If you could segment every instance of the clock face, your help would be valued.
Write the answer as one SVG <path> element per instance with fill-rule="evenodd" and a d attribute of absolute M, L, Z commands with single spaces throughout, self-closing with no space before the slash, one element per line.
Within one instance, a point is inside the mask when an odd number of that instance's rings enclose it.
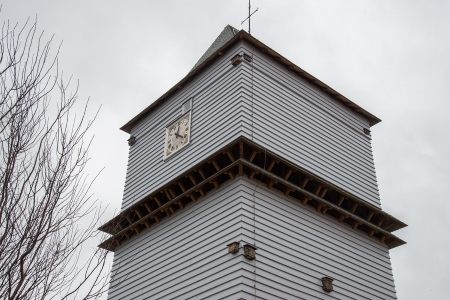
<path fill-rule="evenodd" d="M 166 128 L 166 133 L 164 155 L 164 159 L 168 158 L 190 143 L 190 139 L 191 117 L 191 110 L 183 116 L 182 117 Z"/>

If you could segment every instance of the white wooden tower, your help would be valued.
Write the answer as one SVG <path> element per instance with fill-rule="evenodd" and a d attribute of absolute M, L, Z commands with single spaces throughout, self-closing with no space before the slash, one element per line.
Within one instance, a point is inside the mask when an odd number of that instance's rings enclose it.
<path fill-rule="evenodd" d="M 391 233 L 406 225 L 381 209 L 371 146 L 370 128 L 380 120 L 244 31 L 227 26 L 186 77 L 121 128 L 130 135 L 129 160 L 121 213 L 100 228 L 112 236 L 99 246 L 115 252 L 108 299 L 397 299 L 389 255 L 389 249 L 406 243 Z"/>

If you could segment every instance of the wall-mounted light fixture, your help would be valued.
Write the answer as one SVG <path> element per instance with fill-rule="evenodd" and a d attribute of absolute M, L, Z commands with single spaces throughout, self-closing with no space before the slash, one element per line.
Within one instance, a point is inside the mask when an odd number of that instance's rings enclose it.
<path fill-rule="evenodd" d="M 244 257 L 250 260 L 252 260 L 256 259 L 256 247 L 252 246 L 254 245 L 247 244 L 245 245 L 244 246 Z"/>
<path fill-rule="evenodd" d="M 234 254 L 238 252 L 239 250 L 239 246 L 240 246 L 239 242 L 232 242 L 231 244 L 227 245 L 228 249 L 228 253 L 230 253 Z"/>
<path fill-rule="evenodd" d="M 332 285 L 333 279 L 327 276 L 322 278 L 322 288 L 325 292 L 329 292 L 333 291 L 333 283 Z"/>
<path fill-rule="evenodd" d="M 128 140 L 128 144 L 129 146 L 133 146 L 136 142 L 136 138 L 135 136 L 131 136 Z"/>
<path fill-rule="evenodd" d="M 233 66 L 235 66 L 239 65 L 242 61 L 242 59 L 241 55 L 238 54 L 234 56 L 231 60 Z"/>

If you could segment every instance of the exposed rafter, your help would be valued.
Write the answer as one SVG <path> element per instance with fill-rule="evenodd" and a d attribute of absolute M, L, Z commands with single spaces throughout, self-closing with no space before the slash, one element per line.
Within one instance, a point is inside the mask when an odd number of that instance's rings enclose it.
<path fill-rule="evenodd" d="M 276 189 L 280 191 L 286 196 L 296 199 L 304 206 L 310 206 L 322 215 L 335 218 L 340 222 L 348 224 L 354 230 L 359 230 L 367 233 L 370 238 L 376 238 L 391 248 L 401 245 L 406 243 L 391 233 L 392 232 L 407 225 L 365 201 L 349 193 L 263 148 L 255 143 L 243 138 L 239 138 L 159 189 L 139 201 L 99 228 L 99 229 L 113 235 L 99 246 L 112 251 L 125 240 L 141 233 L 155 223 L 159 223 L 162 218 L 171 217 L 177 210 L 182 209 L 190 202 L 195 202 L 200 197 L 204 197 L 210 190 L 220 188 L 220 185 L 229 180 L 233 180 L 238 176 L 247 175 L 250 180 L 259 180 L 270 189 Z"/>

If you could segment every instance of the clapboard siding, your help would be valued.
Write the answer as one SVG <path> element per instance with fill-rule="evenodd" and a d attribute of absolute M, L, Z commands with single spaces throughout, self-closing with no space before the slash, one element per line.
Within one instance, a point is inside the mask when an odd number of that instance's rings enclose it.
<path fill-rule="evenodd" d="M 189 205 L 182 211 L 177 213 L 169 219 L 163 219 L 159 225 L 150 229 L 118 248 L 115 253 L 110 291 L 107 299 L 187 299 L 201 295 L 203 299 L 210 297 L 214 299 L 235 293 L 240 290 L 235 286 L 240 283 L 240 278 L 242 266 L 242 257 L 238 255 L 229 255 L 226 250 L 226 245 L 235 240 L 240 240 L 241 210 L 240 181 L 236 180 L 230 182 L 219 190 L 210 193 L 204 198 L 193 205 Z"/>
<path fill-rule="evenodd" d="M 244 240 L 255 241 L 257 249 L 257 261 L 244 261 L 244 270 L 243 277 L 255 281 L 252 272 L 256 263 L 256 281 L 257 295 L 263 298 L 266 293 L 290 299 L 396 299 L 395 290 L 388 250 L 385 246 L 353 230 L 349 226 L 340 224 L 333 219 L 325 217 L 276 191 L 269 190 L 264 186 L 258 186 L 252 197 L 256 185 L 243 178 L 243 205 L 242 232 Z M 321 290 L 320 277 L 329 276 L 335 279 L 333 292 L 328 295 Z M 256 215 L 255 221 L 253 221 L 254 210 Z M 252 208 L 255 200 L 255 209 Z"/>
<path fill-rule="evenodd" d="M 108 299 L 396 299 L 395 289 L 388 250 L 385 245 L 350 227 L 300 204 L 294 199 L 250 181 L 244 176 L 225 183 L 215 190 L 155 225 L 118 247 L 115 253 Z M 189 169 L 240 136 L 246 137 L 301 167 L 377 207 L 381 208 L 372 153 L 370 136 L 363 133 L 363 128 L 369 128 L 368 121 L 305 81 L 243 42 L 239 42 L 192 81 L 135 125 L 130 132 L 138 141 L 130 148 L 122 209 L 127 208 Z M 192 96 L 193 100 L 191 135 L 191 144 L 172 157 L 163 162 L 165 127 L 181 116 L 180 106 Z M 226 253 L 226 245 L 233 241 L 257 244 L 257 259 L 251 262 L 243 257 L 243 248 L 235 255 Z M 230 60 L 236 53 L 253 53 L 254 65 L 244 61 L 236 67 L 231 66 Z M 320 288 L 322 276 L 330 276 L 335 279 L 333 293 L 326 293 Z"/>
<path fill-rule="evenodd" d="M 276 191 L 267 189 L 265 185 L 258 185 L 244 177 L 224 183 L 218 190 L 213 190 L 194 204 L 190 204 L 170 218 L 163 219 L 161 223 L 143 232 L 118 248 L 115 253 L 111 284 L 108 299 L 396 299 L 393 279 L 388 250 L 384 245 L 365 235 L 303 206 L 299 202 Z M 241 241 L 241 246 L 245 243 L 255 243 L 257 247 L 257 260 L 251 261 L 244 258 L 242 249 L 235 255 L 226 253 L 226 245 L 233 241 Z M 330 276 L 335 279 L 333 292 L 328 294 L 322 291 L 320 279 L 324 276 Z"/>
<path fill-rule="evenodd" d="M 307 82 L 297 77 L 246 44 L 240 43 L 170 99 L 159 106 L 149 115 L 133 127 L 131 134 L 137 138 L 137 143 L 130 149 L 127 173 L 121 209 L 125 209 L 239 136 L 245 136 L 266 147 L 270 150 L 375 206 L 381 208 L 373 159 L 370 136 L 364 134 L 362 129 L 369 126 L 368 121 L 328 96 Z M 163 162 L 163 154 L 165 127 L 179 117 L 181 104 L 190 97 L 194 97 L 192 116 L 191 144 L 179 153 Z M 250 64 L 245 62 L 236 67 L 231 67 L 230 60 L 236 53 L 253 52 L 254 58 L 254 68 L 252 73 Z"/>
<path fill-rule="evenodd" d="M 345 190 L 365 200 L 370 197 L 377 196 L 375 183 L 363 173 L 364 169 L 361 168 L 363 161 L 358 159 L 357 157 L 353 157 L 353 162 L 347 153 L 339 157 L 336 153 L 342 149 L 333 149 L 333 145 L 329 144 L 329 140 L 324 140 L 322 143 L 319 138 L 308 140 L 308 136 L 304 136 L 302 142 L 293 141 L 289 143 L 285 139 L 286 131 L 290 130 L 292 124 L 287 117 L 282 120 L 276 121 L 277 124 L 267 121 L 265 129 L 255 128 L 254 133 L 254 141 L 259 142 L 266 136 L 272 135 L 270 142 L 278 147 L 277 150 L 273 149 L 269 149 L 279 154 L 283 153 L 290 153 L 288 159 L 295 162 L 300 166 L 327 180 Z M 367 188 L 364 194 L 359 190 L 355 188 L 355 176 L 359 176 L 359 180 L 358 184 L 365 186 Z M 329 172 L 341 173 L 341 176 L 333 178 Z M 299 149 L 296 154 L 293 151 L 293 147 Z M 262 118 L 269 118 L 269 116 L 262 116 Z M 329 148 L 324 148 L 325 144 Z M 360 162 L 359 167 L 356 162 Z M 379 206 L 375 203 L 367 202 Z M 317 147 L 313 146 L 318 143 Z M 258 117 L 258 113 L 254 114 Z M 323 156 L 321 158 L 318 153 Z M 299 131 L 298 134 L 303 134 Z M 327 167 L 325 170 L 324 165 Z"/>
<path fill-rule="evenodd" d="M 141 192 L 134 187 L 143 188 L 148 188 L 148 186 L 143 186 L 139 180 L 142 179 L 143 172 L 147 170 L 151 172 L 152 180 L 165 179 L 165 177 L 159 178 L 155 175 L 159 174 L 168 175 L 176 173 L 176 171 L 191 166 L 192 159 L 198 159 L 198 153 L 202 153 L 212 143 L 217 143 L 217 139 L 213 139 L 214 136 L 223 136 L 223 131 L 231 131 L 238 128 L 239 120 L 239 109 L 232 111 L 232 107 L 239 104 L 239 98 L 231 93 L 223 95 L 230 101 L 225 101 L 219 97 L 209 97 L 205 100 L 210 103 L 199 103 L 201 99 L 195 99 L 194 104 L 194 109 L 192 113 L 192 126 L 191 145 L 180 153 L 170 158 L 165 163 L 162 159 L 162 155 L 164 143 L 164 126 L 158 129 L 155 136 L 151 136 L 146 140 L 141 141 L 144 146 L 149 145 L 151 149 L 138 149 L 137 155 L 130 160 L 130 178 L 127 183 L 132 195 Z M 217 113 L 213 114 L 210 112 L 217 109 Z M 147 154 L 147 158 L 142 156 Z M 175 173 L 170 169 L 175 169 Z M 225 139 L 226 143 L 230 141 Z M 180 110 L 176 109 L 177 113 Z M 149 166 L 152 169 L 148 170 Z"/>
<path fill-rule="evenodd" d="M 301 226 L 300 220 L 286 219 L 286 223 L 280 224 L 276 224 L 277 218 L 263 211 L 269 209 L 260 204 L 261 230 L 268 234 L 274 235 L 276 240 L 283 238 L 289 240 L 290 236 L 306 241 L 302 246 L 305 251 L 309 251 L 314 254 L 314 260 L 331 255 L 336 261 L 336 263 L 343 262 L 348 263 L 342 266 L 344 272 L 353 272 L 362 273 L 366 271 L 376 278 L 380 282 L 390 283 L 390 279 L 391 273 L 387 273 L 378 267 L 378 265 L 389 264 L 389 260 L 384 258 L 377 253 L 368 253 L 368 251 L 358 251 L 360 252 L 350 251 L 345 247 L 349 247 L 349 243 L 330 243 L 329 240 L 320 240 L 321 235 L 315 235 L 303 228 L 305 227 L 312 232 L 320 230 L 324 230 L 320 227 L 306 226 Z M 277 231 L 283 232 L 283 230 L 289 230 L 289 235 L 276 236 Z M 328 250 L 338 247 L 339 252 Z M 333 236 L 329 235 L 328 239 L 334 239 L 337 235 Z M 353 267 L 351 269 L 347 268 L 347 264 Z M 268 224 L 263 224 L 263 219 Z M 364 252 L 364 260 L 361 255 Z M 366 266 L 365 262 L 371 263 Z M 365 245 L 359 245 L 361 248 Z M 294 225 L 287 223 L 292 222 Z M 244 221 L 248 223 L 246 218 Z M 358 265 L 353 266 L 354 263 Z"/>
<path fill-rule="evenodd" d="M 349 165 L 349 169 L 358 173 L 367 184 L 372 184 L 376 189 L 376 183 L 371 182 L 372 177 L 358 169 L 358 165 L 363 165 L 369 168 L 373 165 L 373 161 L 363 154 L 371 150 L 370 147 L 360 147 L 365 145 L 366 137 L 363 138 L 361 133 L 355 134 L 349 134 L 328 120 L 324 122 L 323 117 L 305 121 L 304 116 L 305 113 L 301 110 L 296 111 L 295 107 L 291 111 L 282 104 L 276 101 L 266 101 L 266 99 L 273 99 L 276 95 L 265 95 L 266 97 L 253 99 L 259 104 L 254 111 L 254 118 L 268 120 L 268 126 L 264 129 L 270 131 L 270 135 L 278 135 L 280 140 L 286 140 L 286 129 L 288 133 L 294 131 L 301 137 L 302 143 L 300 143 L 295 139 L 291 139 L 292 148 L 298 148 L 302 145 L 311 152 L 310 156 L 314 157 L 314 148 L 316 152 L 325 153 L 329 153 L 333 158 L 337 159 L 341 158 L 345 164 Z M 284 118 L 279 120 L 273 120 L 272 111 L 280 111 Z M 309 128 L 312 123 L 323 133 L 320 135 L 315 135 Z M 250 102 L 247 92 L 244 95 Z M 330 127 L 335 128 L 332 132 L 328 130 Z M 264 104 L 264 109 L 259 108 Z M 342 152 L 341 156 L 335 155 Z M 262 128 L 256 128 L 260 132 Z M 342 163 L 338 159 L 337 164 Z M 282 124 L 277 128 L 276 126 Z"/>
<path fill-rule="evenodd" d="M 130 148 L 127 173 L 122 204 L 122 209 L 126 208 L 188 169 L 218 149 L 224 146 L 241 135 L 241 122 L 242 118 L 241 99 L 242 75 L 239 69 L 231 66 L 230 60 L 233 55 L 241 51 L 241 46 L 237 45 L 229 52 L 171 98 L 155 109 L 152 113 L 137 124 L 132 130 L 131 135 L 135 136 L 137 141 L 135 145 Z M 191 141 L 190 145 L 172 157 L 163 162 L 163 151 L 165 135 L 165 127 L 178 118 L 181 114 L 180 110 L 182 103 L 191 97 L 194 97 L 193 104 L 191 134 Z"/>
<path fill-rule="evenodd" d="M 291 161 L 376 206 L 381 208 L 373 159 L 370 136 L 363 134 L 363 128 L 369 128 L 368 121 L 307 82 L 298 77 L 250 46 L 246 45 L 242 48 L 248 53 L 253 52 L 253 73 L 250 64 L 246 63 L 241 66 L 244 81 L 243 106 L 244 119 L 249 120 L 242 126 L 248 126 L 248 131 L 252 132 L 251 124 L 253 119 L 253 140 Z"/>

